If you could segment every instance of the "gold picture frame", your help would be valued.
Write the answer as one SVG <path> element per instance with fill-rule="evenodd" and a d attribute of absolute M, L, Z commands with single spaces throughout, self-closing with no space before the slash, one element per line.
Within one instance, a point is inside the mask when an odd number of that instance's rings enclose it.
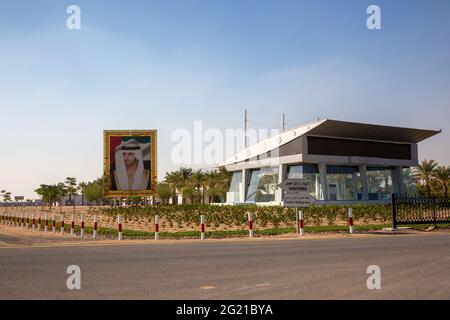
<path fill-rule="evenodd" d="M 104 172 L 103 186 L 104 196 L 108 198 L 144 197 L 153 195 L 156 193 L 157 181 L 157 130 L 104 130 L 104 162 L 103 166 Z M 114 177 L 111 176 L 111 137 L 150 137 L 150 172 L 149 176 L 150 182 L 150 189 L 140 190 L 111 190 L 111 181 Z"/>

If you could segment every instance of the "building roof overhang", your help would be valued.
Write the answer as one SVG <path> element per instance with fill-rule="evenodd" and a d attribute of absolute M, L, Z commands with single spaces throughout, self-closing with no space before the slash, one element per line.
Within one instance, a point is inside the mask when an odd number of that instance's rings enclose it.
<path fill-rule="evenodd" d="M 285 144 L 306 134 L 311 135 L 364 140 L 380 141 L 400 143 L 418 143 L 441 132 L 441 130 L 431 130 L 389 126 L 342 121 L 337 120 L 325 119 L 293 128 L 263 140 L 238 152 L 218 165 L 218 167 L 222 167 L 244 161 L 258 156 L 278 148 Z"/>

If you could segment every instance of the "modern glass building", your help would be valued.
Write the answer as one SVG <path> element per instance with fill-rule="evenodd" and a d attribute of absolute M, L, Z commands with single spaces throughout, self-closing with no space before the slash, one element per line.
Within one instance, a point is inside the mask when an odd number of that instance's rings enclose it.
<path fill-rule="evenodd" d="M 367 202 L 374 203 L 388 201 L 392 193 L 410 194 L 415 192 L 415 185 L 410 173 L 410 167 L 418 165 L 418 143 L 442 131 L 396 127 L 339 121 L 326 119 L 288 130 L 248 147 L 222 162 L 218 167 L 223 167 L 232 172 L 232 180 L 226 203 L 232 204 L 245 203 L 268 204 L 283 204 L 283 195 L 277 184 L 288 178 L 308 179 L 311 183 L 310 194 L 319 200 L 319 203 Z"/>

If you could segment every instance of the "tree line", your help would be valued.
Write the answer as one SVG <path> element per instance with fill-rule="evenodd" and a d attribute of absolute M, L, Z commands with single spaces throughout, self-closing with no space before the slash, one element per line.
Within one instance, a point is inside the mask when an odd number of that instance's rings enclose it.
<path fill-rule="evenodd" d="M 229 189 L 231 181 L 231 173 L 224 169 L 207 171 L 201 169 L 195 170 L 191 168 L 182 167 L 177 170 L 166 173 L 164 180 L 157 184 L 156 203 L 168 204 L 173 203 L 178 203 L 178 195 L 182 196 L 182 203 L 199 204 L 206 204 L 214 202 L 226 202 L 226 194 Z M 87 203 L 99 205 L 110 202 L 103 196 L 103 177 L 99 178 L 90 182 L 82 182 L 78 183 L 76 178 L 68 177 L 62 182 L 50 185 L 42 184 L 35 191 L 40 197 L 43 203 L 50 207 L 67 200 L 69 204 L 75 206 L 75 197 L 81 193 L 82 199 L 81 204 Z M 412 170 L 413 179 L 415 180 L 419 194 L 426 197 L 439 196 L 448 197 L 448 190 L 450 183 L 450 166 L 441 166 L 434 160 L 425 159 Z M 11 192 L 1 189 L 0 194 L 5 202 L 12 202 Z M 127 202 L 139 203 L 141 199 L 131 198 Z"/>
<path fill-rule="evenodd" d="M 428 197 L 437 196 L 441 196 L 448 197 L 448 188 L 450 184 L 450 166 L 439 166 L 435 160 L 430 160 L 424 159 L 418 166 L 413 169 L 413 177 L 416 181 L 419 194 L 424 195 Z"/>

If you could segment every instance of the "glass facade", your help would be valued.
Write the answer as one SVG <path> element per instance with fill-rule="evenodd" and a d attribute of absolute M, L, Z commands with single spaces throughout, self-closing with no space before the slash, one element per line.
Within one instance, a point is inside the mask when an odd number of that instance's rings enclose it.
<path fill-rule="evenodd" d="M 391 195 L 394 191 L 394 177 L 392 168 L 378 167 L 367 167 L 367 174 L 368 192 L 369 200 L 387 200 L 391 198 Z"/>
<path fill-rule="evenodd" d="M 310 181 L 310 190 L 308 190 L 311 195 L 317 199 L 322 200 L 324 199 L 322 189 L 320 183 L 320 177 L 317 165 L 309 164 L 304 164 L 300 165 L 294 165 L 288 166 L 287 173 L 287 179 L 304 179 Z"/>
<path fill-rule="evenodd" d="M 278 167 L 266 167 L 250 171 L 250 177 L 246 197 L 246 202 L 266 202 L 275 201 L 275 194 L 278 187 Z"/>
<path fill-rule="evenodd" d="M 418 195 L 418 189 L 417 191 L 416 181 L 413 176 L 412 170 L 409 168 L 403 168 L 402 173 L 404 189 L 407 195 Z"/>
<path fill-rule="evenodd" d="M 327 194 L 324 193 L 324 189 L 319 171 L 319 166 L 315 164 L 293 164 L 286 166 L 286 179 L 304 179 L 310 181 L 309 193 L 318 200 L 337 201 L 368 201 L 389 200 L 392 193 L 403 192 L 413 195 L 417 194 L 417 188 L 410 168 L 399 169 L 391 167 L 366 166 L 367 182 L 367 198 L 363 194 L 362 177 L 358 166 L 324 165 L 327 184 Z M 243 170 L 233 172 L 229 191 L 227 195 L 227 202 L 231 203 L 244 202 L 254 203 L 265 202 L 273 202 L 281 200 L 277 197 L 279 190 L 279 165 L 248 170 L 246 185 L 243 184 Z M 245 190 L 244 200 L 240 197 Z"/>
<path fill-rule="evenodd" d="M 354 166 L 339 166 L 327 165 L 326 170 L 327 174 L 328 188 L 329 200 L 333 201 L 346 200 L 360 200 L 363 198 L 362 193 L 362 186 L 361 179 L 358 167 Z"/>
<path fill-rule="evenodd" d="M 235 202 L 239 202 L 240 196 L 240 192 L 242 184 L 242 171 L 236 171 L 232 173 L 232 178 L 231 180 L 229 192 L 227 194 L 227 202 L 233 203 Z"/>

